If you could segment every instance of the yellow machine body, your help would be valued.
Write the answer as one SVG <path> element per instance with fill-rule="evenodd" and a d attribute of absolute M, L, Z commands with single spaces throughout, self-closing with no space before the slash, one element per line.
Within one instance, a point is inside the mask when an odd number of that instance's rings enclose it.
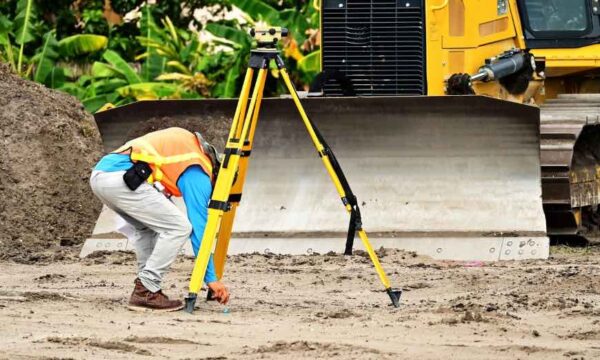
<path fill-rule="evenodd" d="M 427 83 L 429 95 L 445 95 L 445 81 L 453 74 L 460 73 L 475 74 L 486 60 L 511 49 L 526 49 L 523 26 L 516 0 L 506 1 L 508 7 L 504 13 L 498 11 L 498 0 L 426 0 L 426 10 Z M 536 99 L 536 103 L 542 103 L 544 98 L 555 98 L 559 94 L 567 92 L 588 93 L 598 92 L 600 82 L 587 79 L 579 80 L 579 84 L 573 90 L 573 81 L 566 80 L 571 76 L 598 69 L 600 65 L 600 43 L 574 48 L 560 48 L 536 49 L 530 50 L 535 57 L 544 59 L 546 68 L 545 72 L 546 80 L 540 90 L 541 95 L 546 95 Z M 506 92 L 495 82 L 474 84 L 475 93 L 503 99 L 507 98 Z M 567 89 L 568 84 L 571 84 L 571 89 Z"/>
<path fill-rule="evenodd" d="M 543 72 L 535 73 L 526 92 L 513 96 L 497 81 L 472 83 L 475 93 L 511 101 L 541 105 L 540 133 L 542 178 L 544 205 L 549 233 L 557 235 L 583 235 L 592 241 L 598 238 L 598 204 L 600 200 L 600 167 L 598 162 L 600 154 L 598 111 L 600 97 L 591 94 L 600 93 L 600 81 L 597 76 L 600 65 L 600 44 L 572 45 L 568 47 L 553 46 L 547 48 L 537 46 L 529 51 L 544 67 Z M 516 0 L 480 0 L 476 1 L 458 0 L 427 0 L 425 9 L 428 95 L 444 95 L 446 90 L 446 83 L 450 76 L 459 73 L 476 74 L 486 60 L 512 49 L 527 49 L 525 18 L 521 19 L 525 4 Z M 588 12 L 592 21 L 599 16 L 590 0 Z M 571 3 L 563 1 L 563 6 L 576 6 L 575 2 Z M 548 7 L 550 1 L 539 3 Z"/>
<path fill-rule="evenodd" d="M 544 209 L 549 233 L 556 235 L 582 235 L 591 238 L 600 232 L 600 164 L 600 94 L 600 71 L 600 7 L 596 0 L 410 0 L 399 2 L 383 1 L 324 0 L 318 5 L 321 11 L 322 63 L 324 72 L 341 71 L 357 88 L 357 96 L 390 94 L 385 84 L 396 83 L 396 95 L 418 95 L 419 86 L 412 84 L 404 92 L 401 77 L 410 79 L 424 73 L 420 95 L 433 96 L 448 96 L 449 79 L 456 74 L 476 75 L 485 67 L 510 51 L 529 51 L 536 64 L 530 78 L 525 83 L 526 90 L 517 93 L 506 88 L 501 81 L 493 77 L 469 83 L 473 94 L 540 107 L 540 159 Z M 325 96 L 340 96 L 323 85 Z M 419 32 L 423 37 L 423 54 L 418 46 Z M 420 68 L 414 57 L 423 59 L 425 66 Z M 398 64 L 395 72 L 388 64 Z M 343 18 L 340 14 L 341 9 L 347 9 Z M 490 109 L 489 117 L 497 115 Z M 357 70 L 366 65 L 365 72 Z M 370 63 L 361 59 L 370 57 Z"/>

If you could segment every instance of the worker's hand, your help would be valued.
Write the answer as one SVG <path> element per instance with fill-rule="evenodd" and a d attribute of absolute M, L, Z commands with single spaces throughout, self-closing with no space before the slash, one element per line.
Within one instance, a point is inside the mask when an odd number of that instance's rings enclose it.
<path fill-rule="evenodd" d="M 228 302 L 229 298 L 229 294 L 228 290 L 225 286 L 225 285 L 218 281 L 216 281 L 207 284 L 212 293 L 212 298 L 216 300 L 220 303 L 222 304 L 226 304 Z"/>

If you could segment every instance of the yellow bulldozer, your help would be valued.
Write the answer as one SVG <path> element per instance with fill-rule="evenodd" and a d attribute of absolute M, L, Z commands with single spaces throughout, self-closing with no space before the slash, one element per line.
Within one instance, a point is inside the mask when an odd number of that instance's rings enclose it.
<path fill-rule="evenodd" d="M 302 104 L 335 151 L 362 208 L 365 228 L 374 236 L 376 245 L 406 248 L 440 258 L 497 260 L 544 257 L 548 256 L 548 235 L 576 235 L 593 239 L 598 231 L 600 194 L 600 94 L 600 81 L 596 76 L 600 61 L 600 8 L 597 0 L 323 0 L 314 2 L 321 12 L 321 70 Z M 233 235 L 244 239 L 238 247 L 246 251 L 295 252 L 341 250 L 347 222 L 336 195 L 289 98 L 264 99 L 242 202 Z M 233 118 L 236 100 L 146 101 L 97 113 L 96 117 L 107 152 L 119 146 L 139 122 L 152 118 Z"/>
<path fill-rule="evenodd" d="M 431 96 L 476 94 L 519 103 L 541 106 L 541 156 L 543 199 L 550 235 L 578 234 L 593 237 L 599 226 L 597 206 L 600 201 L 600 122 L 600 78 L 600 2 L 595 0 L 437 0 L 375 1 L 323 0 L 322 13 L 323 72 L 321 82 L 325 95 L 427 95 Z"/>

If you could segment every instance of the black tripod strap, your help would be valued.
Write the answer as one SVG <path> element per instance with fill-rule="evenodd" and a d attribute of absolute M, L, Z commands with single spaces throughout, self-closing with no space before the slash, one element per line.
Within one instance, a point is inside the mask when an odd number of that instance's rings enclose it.
<path fill-rule="evenodd" d="M 345 195 L 342 200 L 345 206 L 350 204 L 351 208 L 350 219 L 344 255 L 351 255 L 356 231 L 362 230 L 362 220 L 356 196 L 353 193 L 342 169 L 334 153 L 313 121 L 308 116 L 308 120 L 317 138 L 323 147 L 323 151 L 318 155 L 328 157 L 335 173 L 339 180 Z M 275 58 L 277 67 L 280 69 L 285 68 L 285 64 L 280 56 L 278 54 Z M 291 84 L 295 92 L 297 92 L 293 84 Z"/>
<path fill-rule="evenodd" d="M 329 159 L 333 169 L 340 182 L 346 196 L 342 198 L 344 205 L 350 205 L 352 209 L 350 213 L 350 220 L 349 224 L 346 244 L 344 254 L 347 255 L 352 255 L 354 240 L 356 231 L 362 230 L 362 219 L 356 196 L 353 193 L 351 188 L 339 163 L 333 152 L 314 123 L 309 118 L 309 121 L 317 137 L 323 146 L 324 148 L 322 156 L 327 156 Z"/>
<path fill-rule="evenodd" d="M 355 211 L 352 211 L 350 215 L 350 220 L 348 229 L 347 238 L 344 254 L 345 255 L 352 255 L 354 240 L 356 232 L 356 215 Z"/>

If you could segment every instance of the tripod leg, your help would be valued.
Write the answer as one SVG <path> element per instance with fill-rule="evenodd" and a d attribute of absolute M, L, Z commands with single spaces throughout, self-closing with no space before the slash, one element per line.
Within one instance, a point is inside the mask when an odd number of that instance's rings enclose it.
<path fill-rule="evenodd" d="M 247 111 L 247 107 L 248 97 L 249 97 L 253 79 L 254 69 L 248 68 L 247 72 L 246 72 L 241 92 L 236 108 L 229 134 L 228 139 L 237 138 L 242 129 L 246 111 Z"/>
<path fill-rule="evenodd" d="M 232 206 L 231 210 L 223 215 L 217 237 L 217 244 L 215 248 L 214 257 L 215 271 L 218 279 L 221 279 L 223 275 L 229 241 L 236 210 L 236 206 Z M 254 72 L 254 68 L 248 68 L 238 104 L 230 131 L 228 139 L 234 139 L 240 137 L 247 109 L 247 103 Z M 207 292 L 207 300 L 212 300 L 212 294 L 209 288 Z M 232 191 L 236 191 L 234 188 Z"/>
<path fill-rule="evenodd" d="M 209 204 L 207 221 L 202 240 L 192 273 L 189 285 L 189 293 L 186 299 L 185 311 L 192 313 L 194 309 L 195 303 L 205 275 L 208 262 L 215 240 L 216 235 L 224 213 L 229 210 L 229 205 L 228 201 L 236 171 L 237 171 L 244 141 L 247 136 L 250 129 L 250 123 L 249 121 L 256 106 L 259 95 L 259 90 L 264 88 L 264 84 L 267 74 L 265 69 L 260 69 L 255 86 L 251 101 L 244 119 L 240 137 L 228 139 L 225 151 L 226 156 L 220 168 L 211 200 Z M 247 73 L 243 89 L 243 93 L 247 94 L 251 84 L 252 76 Z M 238 103 L 237 116 L 241 117 L 243 113 L 241 107 L 244 101 L 244 97 L 241 97 Z M 232 129 L 229 133 L 235 135 L 239 129 Z M 234 125 L 241 125 L 234 121 Z"/>
<path fill-rule="evenodd" d="M 321 158 L 323 163 L 331 178 L 348 212 L 352 214 L 356 209 L 352 208 L 357 204 L 351 204 L 357 200 L 355 199 L 348 200 L 348 191 L 349 187 L 344 175 L 336 161 L 330 149 L 325 147 L 325 142 L 314 125 L 308 117 L 300 101 L 295 88 L 291 81 L 282 61 L 278 59 L 280 73 L 301 117 L 308 132 Z M 395 307 L 399 307 L 399 298 L 402 291 L 396 290 L 392 290 L 389 280 L 382 267 L 376 254 L 373 249 L 367 236 L 360 223 L 356 227 L 364 246 L 367 251 L 382 284 L 383 284 Z M 334 167 L 333 163 L 337 164 Z"/>
<path fill-rule="evenodd" d="M 227 253 L 236 211 L 240 203 L 249 163 L 249 158 L 252 148 L 253 141 L 259 115 L 264 87 L 264 81 L 258 94 L 258 98 L 252 115 L 250 128 L 248 136 L 243 145 L 242 154 L 239 163 L 239 169 L 237 174 L 237 178 L 233 185 L 229 200 L 231 207 L 230 211 L 226 212 L 223 217 L 219 231 L 217 242 L 214 255 L 215 270 L 218 278 L 221 279 L 223 275 L 225 266 Z"/>

